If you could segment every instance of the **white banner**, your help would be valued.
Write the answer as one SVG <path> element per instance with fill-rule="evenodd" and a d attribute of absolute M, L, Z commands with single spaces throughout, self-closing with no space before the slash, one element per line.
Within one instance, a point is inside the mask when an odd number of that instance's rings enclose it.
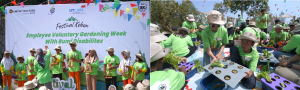
<path fill-rule="evenodd" d="M 125 50 L 129 50 L 131 53 L 132 60 L 135 60 L 135 54 L 138 54 L 139 52 L 144 53 L 148 65 L 150 65 L 149 54 L 150 50 L 149 35 L 150 37 L 149 26 L 147 26 L 147 20 L 150 19 L 150 6 L 148 1 L 142 1 L 139 6 L 131 7 L 130 3 L 136 4 L 136 2 L 121 2 L 119 6 L 121 6 L 116 15 L 115 9 L 113 9 L 114 2 L 102 3 L 95 5 L 95 3 L 90 3 L 88 7 L 86 3 L 78 4 L 64 4 L 42 5 L 25 5 L 24 8 L 20 6 L 8 6 L 4 9 L 7 11 L 6 16 L 6 34 L 5 40 L 6 50 L 13 52 L 14 56 L 24 55 L 25 59 L 30 56 L 29 49 L 32 48 L 40 48 L 44 49 L 45 45 L 49 46 L 52 54 L 56 53 L 54 49 L 59 44 L 62 48 L 62 53 L 65 54 L 70 50 L 69 42 L 74 41 L 77 43 L 77 50 L 81 51 L 83 58 L 87 52 L 88 53 L 89 49 L 95 49 L 101 61 L 109 54 L 105 51 L 110 47 L 115 47 L 115 55 L 122 59 L 121 51 Z M 100 12 L 101 5 L 103 9 Z M 136 11 L 136 14 L 133 12 Z"/>

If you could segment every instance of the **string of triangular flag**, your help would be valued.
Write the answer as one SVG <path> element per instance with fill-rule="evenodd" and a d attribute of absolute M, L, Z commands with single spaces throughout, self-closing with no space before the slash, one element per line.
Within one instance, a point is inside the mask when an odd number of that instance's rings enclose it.
<path fill-rule="evenodd" d="M 12 5 L 13 3 L 16 7 L 18 4 L 15 2 L 17 1 L 12 1 L 8 3 L 3 5 L 3 6 L 0 7 L 1 10 L 4 14 L 5 12 L 4 7 L 11 3 Z M 26 0 L 24 1 L 19 3 L 20 6 L 21 5 L 24 9 L 24 2 L 28 1 Z"/>

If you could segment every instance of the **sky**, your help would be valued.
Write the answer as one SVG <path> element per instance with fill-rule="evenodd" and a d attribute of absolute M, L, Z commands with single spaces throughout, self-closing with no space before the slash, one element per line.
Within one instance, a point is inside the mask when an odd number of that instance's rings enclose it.
<path fill-rule="evenodd" d="M 296 18 L 299 17 L 300 17 L 300 0 L 286 0 L 286 2 L 283 1 L 285 0 L 269 0 L 268 4 L 273 15 L 276 13 L 278 16 L 282 10 L 285 14 L 287 13 L 293 16 L 296 14 Z M 217 3 L 223 2 L 223 0 L 206 0 L 204 3 L 204 0 L 191 0 L 195 7 L 193 8 L 198 8 L 196 9 L 202 12 L 208 12 L 212 10 L 213 10 L 214 4 Z M 237 18 L 239 16 L 237 15 L 241 13 L 239 10 L 236 14 L 230 13 L 230 11 L 228 11 L 227 14 L 224 14 L 226 18 L 228 16 Z M 289 23 L 292 18 L 286 18 L 285 22 L 288 23 Z M 247 17 L 247 15 L 245 11 L 243 14 L 244 19 L 248 18 Z M 174 0 L 180 4 L 182 3 L 182 0 Z M 278 10 L 277 12 L 277 8 L 279 8 Z M 277 4 L 276 6 L 274 5 Z M 203 7 L 201 6 L 204 5 Z M 298 3 L 298 7 L 297 5 Z"/>

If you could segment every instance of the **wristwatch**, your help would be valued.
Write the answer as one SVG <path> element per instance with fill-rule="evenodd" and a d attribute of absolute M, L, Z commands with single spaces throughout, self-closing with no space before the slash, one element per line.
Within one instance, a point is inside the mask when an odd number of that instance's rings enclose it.
<path fill-rule="evenodd" d="M 289 68 L 292 68 L 293 64 L 292 66 L 292 63 L 290 63 L 286 66 Z"/>

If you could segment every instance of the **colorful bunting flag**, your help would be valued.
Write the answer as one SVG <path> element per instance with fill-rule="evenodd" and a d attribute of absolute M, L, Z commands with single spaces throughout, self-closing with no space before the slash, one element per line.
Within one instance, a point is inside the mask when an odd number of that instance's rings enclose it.
<path fill-rule="evenodd" d="M 139 7 L 139 5 L 141 0 L 137 0 L 137 3 Z"/>
<path fill-rule="evenodd" d="M 141 24 L 144 30 L 146 29 L 146 24 L 140 21 Z"/>
<path fill-rule="evenodd" d="M 1 6 L 0 8 L 3 13 L 5 13 L 4 8 L 4 6 Z"/>
<path fill-rule="evenodd" d="M 114 0 L 114 8 L 116 8 L 120 3 L 120 1 L 116 0 Z"/>
<path fill-rule="evenodd" d="M 116 8 L 117 11 L 120 9 L 121 5 L 120 3 Z"/>
<path fill-rule="evenodd" d="M 296 3 L 296 1 L 293 2 Z"/>
<path fill-rule="evenodd" d="M 17 1 L 12 1 L 11 3 L 15 5 L 17 5 L 16 2 Z"/>
<path fill-rule="evenodd" d="M 138 9 L 139 8 L 134 8 L 133 6 L 132 10 L 133 8 L 133 15 L 134 17 L 136 13 Z"/>
<path fill-rule="evenodd" d="M 101 0 L 97 0 L 97 3 L 101 3 L 103 1 Z"/>
<path fill-rule="evenodd" d="M 49 0 L 53 3 L 54 3 L 54 0 Z"/>
<path fill-rule="evenodd" d="M 126 8 L 126 13 L 127 13 L 131 10 L 129 8 Z"/>
<path fill-rule="evenodd" d="M 137 20 L 138 22 L 141 17 L 140 15 L 137 15 Z"/>
<path fill-rule="evenodd" d="M 85 1 L 87 4 L 88 7 L 91 2 L 91 0 L 86 0 Z"/>
<path fill-rule="evenodd" d="M 124 10 L 120 10 L 120 18 L 122 16 L 125 11 Z"/>
<path fill-rule="evenodd" d="M 275 4 L 275 8 L 276 6 L 278 4 Z"/>
<path fill-rule="evenodd" d="M 132 17 L 132 15 L 130 14 L 128 14 L 128 20 L 129 22 Z"/>
<path fill-rule="evenodd" d="M 143 12 L 142 15 L 144 19 L 144 16 L 147 14 Z"/>
<path fill-rule="evenodd" d="M 100 4 L 99 5 L 99 12 L 101 12 L 102 8 L 103 10 L 104 5 Z"/>
<path fill-rule="evenodd" d="M 147 26 L 151 25 L 150 24 L 150 19 L 148 19 L 147 22 Z"/>
<path fill-rule="evenodd" d="M 20 4 L 24 9 L 24 2 L 21 2 Z"/>
<path fill-rule="evenodd" d="M 284 3 L 286 3 L 286 0 L 284 0 Z"/>
<path fill-rule="evenodd" d="M 120 11 L 116 11 L 115 9 L 115 18 L 116 18 L 119 12 Z"/>
<path fill-rule="evenodd" d="M 137 6 L 137 4 L 130 3 L 131 7 L 133 7 Z"/>

